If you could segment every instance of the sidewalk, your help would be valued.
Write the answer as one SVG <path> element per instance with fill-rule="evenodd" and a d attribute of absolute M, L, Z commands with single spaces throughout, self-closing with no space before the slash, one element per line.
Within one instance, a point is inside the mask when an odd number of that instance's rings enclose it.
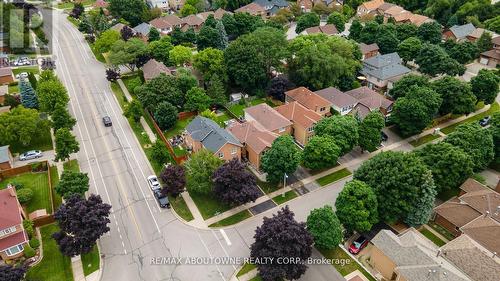
<path fill-rule="evenodd" d="M 125 85 L 121 79 L 117 79 L 117 82 L 122 90 L 128 102 L 132 101 L 133 99 L 131 95 Z"/>

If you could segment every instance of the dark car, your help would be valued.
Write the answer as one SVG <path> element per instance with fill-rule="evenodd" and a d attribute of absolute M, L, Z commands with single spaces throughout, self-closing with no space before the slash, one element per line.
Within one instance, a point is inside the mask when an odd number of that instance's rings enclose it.
<path fill-rule="evenodd" d="M 106 117 L 102 117 L 104 118 L 102 119 L 105 126 L 105 127 L 109 127 L 112 126 L 112 122 L 110 117 L 108 116 L 104 116 Z"/>
<path fill-rule="evenodd" d="M 385 142 L 386 141 L 388 140 L 388 135 L 386 134 L 382 131 L 381 132 L 381 140 Z"/>
<path fill-rule="evenodd" d="M 353 254 L 357 254 L 364 248 L 368 245 L 369 241 L 365 236 L 362 235 L 356 239 L 350 246 L 349 248 L 349 252 Z"/>
<path fill-rule="evenodd" d="M 484 127 L 488 125 L 489 124 L 491 120 L 491 116 L 487 116 L 485 117 L 479 121 L 480 126 Z"/>
<path fill-rule="evenodd" d="M 161 208 L 170 208 L 170 204 L 167 196 L 162 194 L 160 190 L 156 190 L 155 189 L 154 194 Z"/>

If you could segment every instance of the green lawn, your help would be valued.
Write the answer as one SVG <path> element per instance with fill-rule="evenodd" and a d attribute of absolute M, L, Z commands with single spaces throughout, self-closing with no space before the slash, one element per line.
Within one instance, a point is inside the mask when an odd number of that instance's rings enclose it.
<path fill-rule="evenodd" d="M 65 170 L 67 170 L 75 172 L 80 172 L 78 161 L 75 159 L 72 160 L 68 161 L 63 164 L 64 171 Z"/>
<path fill-rule="evenodd" d="M 176 135 L 180 135 L 185 129 L 190 122 L 194 119 L 194 117 L 190 117 L 182 120 L 178 120 L 173 128 L 165 132 L 164 133 L 164 134 L 167 139 L 171 138 Z"/>
<path fill-rule="evenodd" d="M 279 205 L 284 203 L 297 197 L 298 196 L 296 192 L 292 190 L 291 190 L 287 192 L 286 191 L 285 196 L 279 195 L 272 198 L 272 199 L 275 203 Z"/>
<path fill-rule="evenodd" d="M 450 241 L 454 239 L 455 237 L 453 234 L 443 227 L 439 225 L 434 222 L 431 221 L 426 224 L 429 226 L 444 237 Z"/>
<path fill-rule="evenodd" d="M 253 270 L 254 269 L 256 269 L 256 265 L 249 263 L 245 263 L 241 269 L 237 274 L 236 277 L 242 276 L 243 275 Z"/>
<path fill-rule="evenodd" d="M 116 97 L 121 108 L 124 109 L 127 104 L 127 100 L 123 92 L 117 82 L 111 82 L 111 88 Z"/>
<path fill-rule="evenodd" d="M 330 174 L 320 178 L 316 180 L 319 185 L 324 186 L 339 180 L 353 174 L 346 168 L 343 169 L 339 170 Z"/>
<path fill-rule="evenodd" d="M 445 242 L 438 237 L 430 231 L 429 230 L 425 228 L 422 228 L 418 231 L 421 233 L 435 244 L 439 247 L 440 247 L 446 244 L 446 242 Z"/>
<path fill-rule="evenodd" d="M 319 250 L 325 258 L 333 260 L 333 265 L 339 273 L 343 276 L 345 276 L 354 271 L 358 270 L 362 272 L 368 280 L 373 281 L 377 280 L 372 276 L 363 268 L 346 253 L 345 251 L 338 247 L 331 250 Z M 346 261 L 345 265 L 335 263 L 335 261 Z"/>
<path fill-rule="evenodd" d="M 427 135 L 421 137 L 421 138 L 414 140 L 410 142 L 409 142 L 413 147 L 417 147 L 432 141 L 441 137 L 439 134 L 433 135 L 435 134 L 429 134 Z"/>
<path fill-rule="evenodd" d="M 54 207 L 56 210 L 62 203 L 62 197 L 55 192 L 55 188 L 59 181 L 59 178 L 57 168 L 56 166 L 51 166 L 50 168 L 51 184 L 53 189 L 52 191 Z"/>
<path fill-rule="evenodd" d="M 81 255 L 81 260 L 83 268 L 84 274 L 86 276 L 94 272 L 99 269 L 100 265 L 100 257 L 98 249 L 96 245 L 95 244 L 92 250 L 92 251 L 86 254 Z"/>
<path fill-rule="evenodd" d="M 224 122 L 229 120 L 232 119 L 227 113 L 225 113 L 221 115 L 216 117 L 216 121 L 219 125 L 220 126 L 224 128 L 225 126 Z"/>
<path fill-rule="evenodd" d="M 74 3 L 69 1 L 67 2 L 62 2 L 57 4 L 57 8 L 60 9 L 73 9 L 74 5 Z M 91 5 L 96 1 L 94 0 L 81 0 L 83 1 L 79 1 L 85 6 L 89 6 Z"/>
<path fill-rule="evenodd" d="M 258 99 L 250 100 L 249 105 L 243 104 L 236 104 L 228 108 L 232 113 L 239 117 L 244 115 L 244 109 L 248 107 L 263 103 L 266 103 L 266 99 L 262 98 Z M 269 103 L 267 104 L 271 104 L 273 103 Z"/>
<path fill-rule="evenodd" d="M 186 149 L 179 146 L 174 146 L 176 147 L 173 147 L 174 152 L 177 157 L 180 157 L 188 154 L 188 151 Z"/>
<path fill-rule="evenodd" d="M 40 229 L 42 237 L 43 249 L 43 253 L 44 255 L 42 261 L 37 265 L 29 269 L 26 276 L 26 280 L 41 281 L 72 281 L 73 277 L 71 267 L 71 262 L 69 257 L 66 257 L 61 254 L 55 240 L 52 239 L 51 235 L 59 230 L 57 224 L 51 224 L 46 226 L 45 226 Z"/>
<path fill-rule="evenodd" d="M 78 28 L 79 26 L 79 20 L 76 19 L 70 16 L 67 16 L 67 20 L 73 24 L 74 26 Z"/>
<path fill-rule="evenodd" d="M 9 85 L 8 88 L 8 93 L 11 94 L 17 93 L 19 92 L 19 88 L 17 83 L 15 84 Z"/>
<path fill-rule="evenodd" d="M 39 173 L 25 173 L 23 174 L 5 178 L 4 180 L 0 182 L 0 189 L 6 188 L 7 184 L 11 182 L 19 183 L 24 185 L 24 188 L 31 188 L 33 192 L 33 196 L 30 202 L 26 205 L 28 213 L 32 212 L 39 209 L 46 209 L 47 213 L 52 213 L 52 210 L 50 198 L 50 191 L 48 181 L 48 176 L 47 172 L 43 172 Z"/>
<path fill-rule="evenodd" d="M 99 62 L 106 63 L 106 61 L 102 53 L 101 53 L 95 49 L 93 45 L 90 45 L 90 48 L 93 53 L 95 57 Z"/>
<path fill-rule="evenodd" d="M 173 197 L 169 197 L 169 201 L 172 207 L 178 215 L 182 218 L 187 221 L 190 221 L 194 219 L 193 215 L 192 214 L 182 196 L 178 196 L 175 200 Z"/>
<path fill-rule="evenodd" d="M 484 112 L 471 117 L 454 124 L 444 128 L 440 130 L 445 134 L 449 134 L 452 132 L 460 125 L 466 123 L 472 122 L 476 122 L 485 117 L 491 115 L 496 112 L 500 111 L 500 106 L 496 101 L 488 110 Z"/>
<path fill-rule="evenodd" d="M 237 213 L 233 215 L 219 221 L 208 226 L 211 227 L 220 227 L 233 225 L 242 221 L 253 216 L 252 215 L 248 210 L 244 210 L 242 211 Z"/>
<path fill-rule="evenodd" d="M 23 66 L 25 67 L 20 67 L 13 69 L 12 68 L 12 72 L 14 76 L 20 73 L 25 72 L 31 72 L 35 74 L 38 74 L 39 72 L 39 67 L 37 66 Z"/>
<path fill-rule="evenodd" d="M 257 276 L 253 278 L 248 281 L 262 281 L 263 279 L 259 276 Z"/>
<path fill-rule="evenodd" d="M 19 142 L 13 143 L 10 144 L 10 149 L 12 153 L 22 153 L 31 150 L 37 150 L 46 151 L 51 150 L 53 149 L 51 136 L 50 133 L 50 129 L 48 126 L 47 128 L 43 130 L 40 134 L 40 136 L 33 137 L 30 144 L 26 146 L 24 146 L 20 143 Z"/>
<path fill-rule="evenodd" d="M 134 91 L 135 87 L 142 85 L 142 82 L 136 71 L 134 74 L 126 74 L 128 75 L 121 78 L 127 89 L 131 95 L 134 95 Z"/>
<path fill-rule="evenodd" d="M 265 194 L 268 194 L 277 190 L 280 188 L 279 184 L 278 184 L 267 182 L 262 181 L 258 178 L 256 178 L 257 185 L 263 190 Z"/>
<path fill-rule="evenodd" d="M 207 195 L 203 195 L 192 192 L 190 195 L 196 205 L 202 216 L 205 220 L 219 214 L 232 208 L 228 205 L 224 204 L 214 197 Z"/>

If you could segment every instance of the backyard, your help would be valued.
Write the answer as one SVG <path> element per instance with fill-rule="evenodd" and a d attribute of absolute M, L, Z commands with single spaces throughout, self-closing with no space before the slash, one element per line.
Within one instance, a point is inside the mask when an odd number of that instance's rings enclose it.
<path fill-rule="evenodd" d="M 243 104 L 238 103 L 234 105 L 228 107 L 229 111 L 230 111 L 235 115 L 239 117 L 243 116 L 244 114 L 244 109 L 248 107 L 249 107 L 263 103 L 266 103 L 273 107 L 275 106 L 272 102 L 264 98 L 257 98 L 259 99 L 254 99 L 248 102 L 246 103 L 248 104 L 243 103 Z"/>
<path fill-rule="evenodd" d="M 31 142 L 29 145 L 25 146 L 19 142 L 13 143 L 10 144 L 10 149 L 13 154 L 16 153 L 21 153 L 32 150 L 38 150 L 45 151 L 52 150 L 53 148 L 51 136 L 50 132 L 50 128 L 47 126 L 48 127 L 44 129 L 39 136 L 32 138 Z"/>
<path fill-rule="evenodd" d="M 6 177 L 3 181 L 0 182 L 0 189 L 6 188 L 7 184 L 12 182 L 13 183 L 22 184 L 26 188 L 31 188 L 33 192 L 33 196 L 29 203 L 26 204 L 27 211 L 30 213 L 36 210 L 41 209 L 45 209 L 48 213 L 52 213 L 51 196 L 48 180 L 48 172 L 40 172 L 36 173 L 26 173 L 10 177 Z"/>

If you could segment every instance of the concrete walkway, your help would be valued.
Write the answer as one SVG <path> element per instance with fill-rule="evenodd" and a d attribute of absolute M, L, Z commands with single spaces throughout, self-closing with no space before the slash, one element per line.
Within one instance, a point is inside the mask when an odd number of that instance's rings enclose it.
<path fill-rule="evenodd" d="M 132 101 L 133 99 L 131 95 L 125 85 L 121 79 L 117 79 L 117 83 L 118 83 L 126 98 L 128 102 Z"/>
<path fill-rule="evenodd" d="M 145 131 L 149 138 L 152 143 L 155 143 L 157 139 L 156 134 L 153 132 L 143 116 L 141 116 L 140 119 L 140 123 Z"/>
<path fill-rule="evenodd" d="M 190 196 L 187 191 L 181 194 L 185 202 L 188 207 L 194 218 L 194 219 L 188 222 L 189 225 L 200 228 L 207 228 L 207 224 L 203 218 L 200 212 L 194 202 Z"/>

